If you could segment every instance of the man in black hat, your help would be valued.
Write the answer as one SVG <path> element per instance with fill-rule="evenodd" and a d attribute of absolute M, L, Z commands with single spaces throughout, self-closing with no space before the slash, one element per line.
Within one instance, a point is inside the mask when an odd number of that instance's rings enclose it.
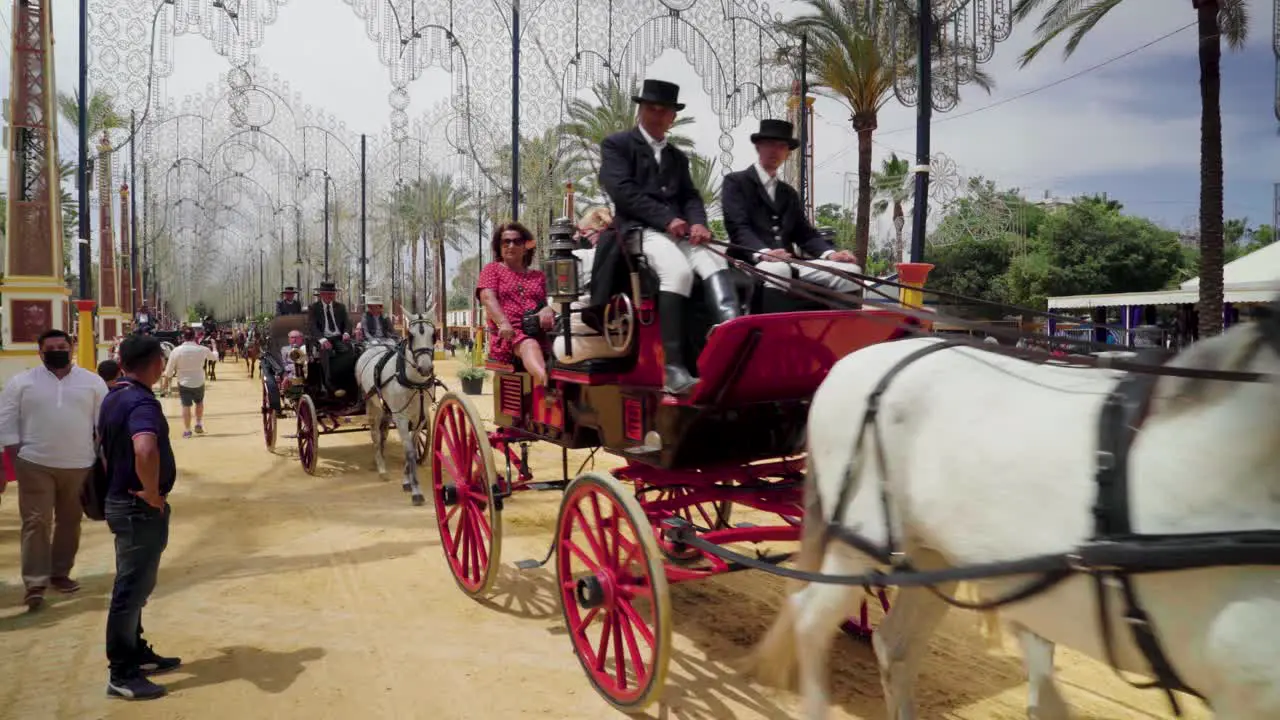
<path fill-rule="evenodd" d="M 840 276 L 815 268 L 788 264 L 785 260 L 803 253 L 807 263 L 860 274 L 861 270 L 851 252 L 836 249 L 829 239 L 812 226 L 806 217 L 798 192 L 778 176 L 779 170 L 799 143 L 794 137 L 792 124 L 783 120 L 763 119 L 758 132 L 749 136 L 757 151 L 758 160 L 749 168 L 725 175 L 722 186 L 722 202 L 725 226 L 738 257 L 755 264 L 757 268 L 773 277 L 799 280 L 824 286 L 842 292 L 853 292 L 859 284 Z"/>
<path fill-rule="evenodd" d="M 682 353 L 687 299 L 691 294 L 694 272 L 703 279 L 705 292 L 715 322 L 723 323 L 740 315 L 740 303 L 725 260 L 702 244 L 711 239 L 703 200 L 692 180 L 688 156 L 667 141 L 667 133 L 684 105 L 678 102 L 679 85 L 657 80 L 644 80 L 642 93 L 631 100 L 639 105 L 636 128 L 609 136 L 602 144 L 601 184 L 616 206 L 616 225 L 621 234 L 639 227 L 643 232 L 643 253 L 659 279 L 659 318 L 665 358 L 665 389 L 673 394 L 687 392 L 696 382 L 687 370 Z"/>
<path fill-rule="evenodd" d="M 350 353 L 351 349 L 349 345 L 350 335 L 349 319 L 345 305 L 336 301 L 337 288 L 334 282 L 325 279 L 317 290 L 319 300 L 309 307 L 309 321 L 312 337 L 317 338 L 320 350 L 318 354 L 324 373 L 324 385 L 338 398 L 346 395 L 345 389 L 333 385 L 330 369 L 330 356 L 336 354 L 340 355 Z"/>
<path fill-rule="evenodd" d="M 301 302 L 297 297 L 297 289 L 293 286 L 286 286 L 281 293 L 281 297 L 276 304 L 276 316 L 302 314 L 303 310 Z"/>

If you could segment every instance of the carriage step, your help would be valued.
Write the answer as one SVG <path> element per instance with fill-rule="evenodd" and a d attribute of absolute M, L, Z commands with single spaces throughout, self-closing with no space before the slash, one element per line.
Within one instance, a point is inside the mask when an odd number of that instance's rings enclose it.
<path fill-rule="evenodd" d="M 542 566 L 542 563 L 534 559 L 526 559 L 522 560 L 516 561 L 515 566 L 520 570 L 533 570 Z"/>
<path fill-rule="evenodd" d="M 526 487 L 532 490 L 539 491 L 562 490 L 567 486 L 567 482 L 563 480 L 557 480 L 559 481 L 535 482 L 527 483 Z"/>
<path fill-rule="evenodd" d="M 748 522 L 740 522 L 733 524 L 733 527 L 738 528 L 754 528 L 759 526 L 754 523 Z"/>

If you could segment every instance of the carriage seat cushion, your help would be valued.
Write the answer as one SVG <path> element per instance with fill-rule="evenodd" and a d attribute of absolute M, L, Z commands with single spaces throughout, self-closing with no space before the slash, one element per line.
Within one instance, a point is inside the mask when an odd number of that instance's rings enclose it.
<path fill-rule="evenodd" d="M 584 320 L 582 310 L 588 307 L 589 296 L 583 295 L 570 306 L 575 311 L 571 315 L 570 327 L 572 336 L 571 348 L 572 356 L 565 353 L 564 338 L 557 334 L 553 341 L 552 350 L 556 363 L 562 366 L 575 366 L 588 361 L 617 359 L 629 355 L 629 348 L 617 349 L 610 348 L 602 334 L 588 325 Z"/>

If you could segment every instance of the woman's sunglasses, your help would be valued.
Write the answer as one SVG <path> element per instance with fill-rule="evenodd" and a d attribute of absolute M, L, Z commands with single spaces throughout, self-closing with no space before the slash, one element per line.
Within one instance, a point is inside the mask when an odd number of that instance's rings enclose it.
<path fill-rule="evenodd" d="M 505 237 L 500 240 L 502 246 L 511 246 L 524 245 L 526 241 L 520 237 L 511 238 L 509 237 Z"/>

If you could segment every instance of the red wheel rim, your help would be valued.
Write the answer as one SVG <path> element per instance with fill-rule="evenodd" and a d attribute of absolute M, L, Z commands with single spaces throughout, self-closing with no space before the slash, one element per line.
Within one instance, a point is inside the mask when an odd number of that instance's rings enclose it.
<path fill-rule="evenodd" d="M 475 594 L 484 590 L 488 582 L 492 557 L 494 533 L 490 520 L 491 488 L 488 481 L 488 470 L 477 433 L 461 403 L 451 399 L 443 403 L 437 413 L 432 438 L 432 482 L 435 510 L 445 556 L 458 583 L 468 593 Z M 446 504 L 444 478 L 447 473 L 454 491 L 454 503 Z"/>
<path fill-rule="evenodd" d="M 635 525 L 615 499 L 592 484 L 579 484 L 564 500 L 557 530 L 557 576 L 561 581 L 561 597 L 567 628 L 582 665 L 598 690 L 621 706 L 639 703 L 654 681 L 653 672 L 661 650 L 654 629 L 658 623 L 658 607 L 653 597 L 653 583 Z M 592 607 L 579 601 L 585 582 L 592 582 L 599 591 L 599 604 Z"/>
<path fill-rule="evenodd" d="M 846 620 L 842 626 L 842 630 L 848 634 L 859 637 L 868 638 L 873 634 L 874 628 L 871 623 L 870 610 L 870 604 L 873 600 L 872 595 L 864 595 L 857 615 Z M 874 599 L 878 601 L 883 612 L 887 613 L 890 608 L 890 604 L 887 592 L 884 588 L 876 588 Z"/>

